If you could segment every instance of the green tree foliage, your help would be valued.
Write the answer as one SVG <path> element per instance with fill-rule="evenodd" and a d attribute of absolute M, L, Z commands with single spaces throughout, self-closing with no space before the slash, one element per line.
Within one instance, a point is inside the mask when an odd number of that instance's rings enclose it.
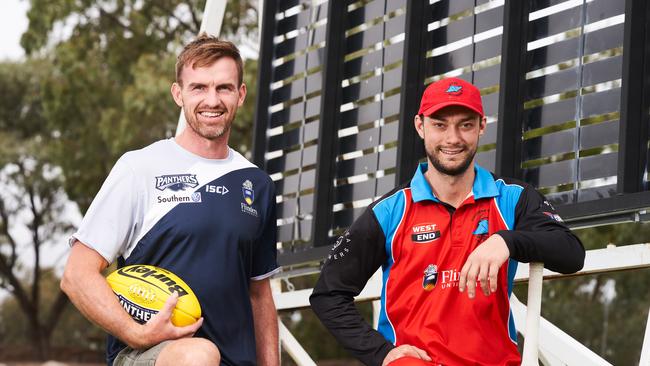
<path fill-rule="evenodd" d="M 0 63 L 0 131 L 3 139 L 0 148 L 3 149 L 0 157 L 2 165 L 9 162 L 9 152 L 17 150 L 16 142 L 24 139 L 28 139 L 43 135 L 40 127 L 44 124 L 43 111 L 40 95 L 39 81 L 46 73 L 47 65 L 37 60 L 24 63 Z"/>
<path fill-rule="evenodd" d="M 175 57 L 182 44 L 196 35 L 199 31 L 205 0 L 180 1 L 176 0 L 129 0 L 107 1 L 75 0 L 33 0 L 29 13 L 29 27 L 20 42 L 30 56 L 44 55 L 51 64 L 52 72 L 43 79 L 42 92 L 45 119 L 53 133 L 53 157 L 62 168 L 66 177 L 65 188 L 70 198 L 77 202 L 82 212 L 86 210 L 115 161 L 126 151 L 143 147 L 156 140 L 172 136 L 175 130 L 180 110 L 174 103 L 169 92 L 174 76 Z M 229 1 L 222 31 L 223 38 L 241 42 L 257 37 L 257 15 L 254 1 Z M 248 148 L 252 121 L 253 99 L 249 99 L 234 128 L 231 145 L 236 148 Z M 248 62 L 246 66 L 246 81 L 254 81 L 256 62 Z M 56 40 L 57 29 L 70 29 L 70 37 Z M 248 85 L 252 92 L 256 85 Z"/>
<path fill-rule="evenodd" d="M 81 211 L 85 211 L 117 158 L 128 150 L 140 148 L 156 140 L 174 135 L 180 111 L 171 98 L 169 90 L 174 78 L 175 57 L 182 45 L 198 33 L 206 0 L 179 1 L 167 0 L 31 0 L 31 8 L 28 13 L 29 27 L 20 41 L 29 56 L 26 62 L 0 64 L 0 199 L 0 286 L 13 296 L 1 305 L 0 339 L 29 340 L 37 351 L 35 358 L 46 358 L 51 345 L 61 341 L 84 347 L 92 345 L 78 341 L 99 331 L 80 320 L 79 314 L 74 310 L 65 311 L 68 303 L 51 272 L 41 269 L 42 258 L 54 244 L 61 248 L 65 241 L 53 241 L 71 233 L 72 227 L 63 214 L 68 197 L 76 202 Z M 227 39 L 245 43 L 257 37 L 256 1 L 242 2 L 230 0 L 222 34 Z M 231 146 L 248 149 L 252 123 L 256 61 L 248 61 L 245 78 L 249 86 L 249 101 L 240 112 L 232 133 Z M 27 241 L 15 233 L 21 230 L 29 233 Z M 31 256 L 21 256 L 26 246 Z"/>
<path fill-rule="evenodd" d="M 22 64 L 0 64 L 0 146 L 0 234 L 0 287 L 11 294 L 19 307 L 21 315 L 28 325 L 29 340 L 40 357 L 47 355 L 52 334 L 68 301 L 60 291 L 47 304 L 42 298 L 40 285 L 43 274 L 40 269 L 42 258 L 56 243 L 52 240 L 70 229 L 70 224 L 59 214 L 64 211 L 66 202 L 61 171 L 52 161 L 46 143 L 50 137 L 48 132 L 41 128 L 45 123 L 39 88 L 40 79 L 47 73 L 47 65 L 40 61 L 32 61 Z"/>

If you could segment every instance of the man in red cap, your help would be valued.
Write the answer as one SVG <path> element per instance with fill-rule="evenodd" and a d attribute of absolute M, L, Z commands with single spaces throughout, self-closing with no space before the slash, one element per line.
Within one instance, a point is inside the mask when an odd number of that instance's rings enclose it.
<path fill-rule="evenodd" d="M 582 244 L 563 223 L 549 202 L 531 186 L 523 182 L 496 176 L 474 163 L 480 136 L 485 132 L 486 124 L 479 89 L 462 79 L 448 78 L 429 85 L 423 95 L 419 112 L 414 118 L 415 128 L 424 142 L 427 162 L 420 164 L 411 180 L 375 201 L 336 242 L 323 268 L 310 300 L 314 311 L 345 348 L 367 365 L 518 365 L 521 361 L 517 348 L 517 335 L 509 305 L 509 299 L 518 262 L 543 262 L 548 269 L 563 273 L 571 273 L 582 269 L 585 253 Z M 380 266 L 384 274 L 378 330 L 374 330 L 363 319 L 354 306 L 353 298 L 360 293 L 369 278 Z"/>

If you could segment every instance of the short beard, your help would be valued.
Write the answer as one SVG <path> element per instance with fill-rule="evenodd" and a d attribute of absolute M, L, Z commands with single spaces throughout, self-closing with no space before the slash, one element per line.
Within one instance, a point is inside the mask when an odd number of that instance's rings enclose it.
<path fill-rule="evenodd" d="M 187 111 L 184 111 L 186 123 L 187 124 L 186 128 L 190 128 L 197 134 L 203 138 L 210 140 L 215 140 L 222 137 L 230 130 L 235 117 L 233 114 L 233 118 L 224 125 L 222 129 L 215 132 L 208 132 L 203 130 L 200 125 L 196 116 L 192 114 L 193 115 L 188 115 Z"/>
<path fill-rule="evenodd" d="M 436 158 L 436 156 L 428 151 L 426 153 L 429 161 L 436 170 L 441 173 L 448 176 L 458 176 L 464 174 L 467 170 L 471 164 L 476 154 L 476 150 L 467 156 L 467 157 L 461 164 L 453 168 L 449 168 L 443 165 L 441 161 Z"/>

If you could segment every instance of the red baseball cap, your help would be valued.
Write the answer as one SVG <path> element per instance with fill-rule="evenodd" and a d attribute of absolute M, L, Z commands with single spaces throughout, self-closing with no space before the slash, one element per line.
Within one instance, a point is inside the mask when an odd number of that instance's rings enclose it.
<path fill-rule="evenodd" d="M 457 78 L 446 78 L 430 84 L 425 90 L 422 97 L 418 115 L 430 116 L 437 111 L 445 107 L 453 105 L 459 105 L 470 109 L 476 112 L 482 117 L 484 117 L 482 102 L 480 92 L 474 85 L 464 80 Z"/>

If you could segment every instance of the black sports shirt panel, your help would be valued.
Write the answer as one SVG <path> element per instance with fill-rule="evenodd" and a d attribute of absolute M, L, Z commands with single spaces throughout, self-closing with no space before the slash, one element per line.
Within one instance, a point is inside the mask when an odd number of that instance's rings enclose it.
<path fill-rule="evenodd" d="M 386 240 L 383 232 L 372 211 L 371 206 L 361 215 L 345 233 L 338 238 L 329 255 L 323 267 L 318 281 L 310 298 L 311 307 L 319 318 L 340 343 L 342 346 L 367 365 L 380 365 L 387 354 L 394 346 L 366 322 L 359 312 L 354 303 L 354 297 L 360 293 L 369 279 L 381 265 L 387 262 L 387 256 L 384 244 Z"/>
<path fill-rule="evenodd" d="M 515 225 L 514 230 L 508 231 L 504 230 L 497 233 L 505 239 L 510 253 L 510 257 L 520 262 L 543 262 L 545 267 L 553 271 L 561 273 L 573 273 L 579 271 L 584 266 L 585 251 L 581 242 L 561 221 L 554 208 L 543 196 L 528 184 L 516 182 L 524 187 L 515 209 Z"/>

